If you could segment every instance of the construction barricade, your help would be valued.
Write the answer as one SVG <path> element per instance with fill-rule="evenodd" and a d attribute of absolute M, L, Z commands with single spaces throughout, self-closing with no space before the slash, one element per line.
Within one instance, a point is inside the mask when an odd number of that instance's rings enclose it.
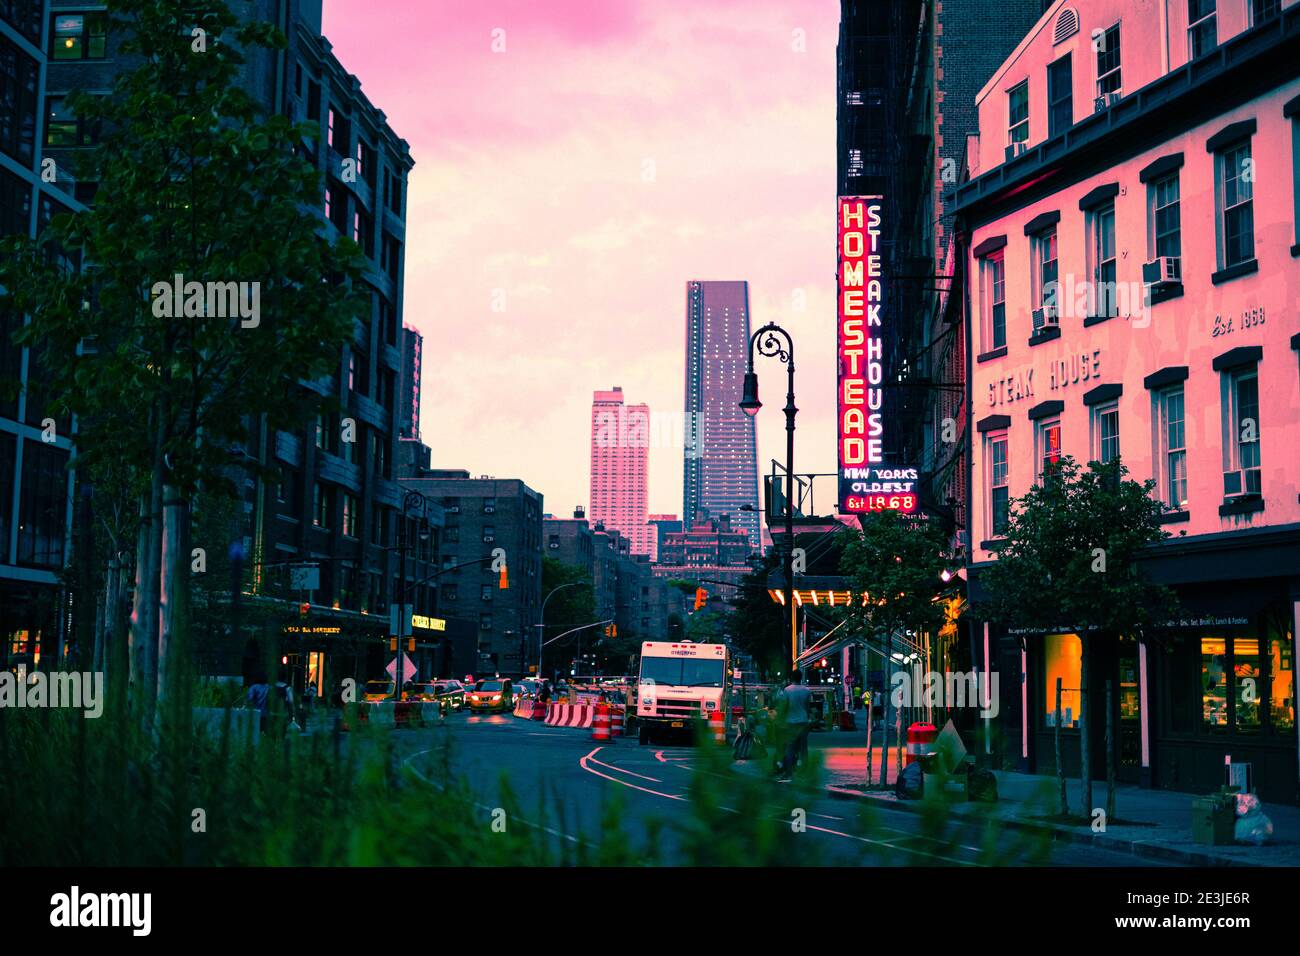
<path fill-rule="evenodd" d="M 616 705 L 611 708 L 610 719 L 610 733 L 612 739 L 616 739 L 624 735 L 625 731 L 625 709 L 621 706 Z"/>
<path fill-rule="evenodd" d="M 594 712 L 592 722 L 592 739 L 596 741 L 610 742 L 611 737 L 610 732 L 610 707 L 604 703 L 599 703 L 594 706 Z"/>
<path fill-rule="evenodd" d="M 548 710 L 544 721 L 547 726 L 586 728 L 591 727 L 594 716 L 594 706 L 589 704 L 552 704 Z"/>

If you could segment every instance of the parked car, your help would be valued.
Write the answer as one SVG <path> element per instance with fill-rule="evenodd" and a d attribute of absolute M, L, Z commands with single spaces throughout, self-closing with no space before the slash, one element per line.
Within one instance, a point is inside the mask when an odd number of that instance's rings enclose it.
<path fill-rule="evenodd" d="M 391 679 L 385 680 L 371 680 L 367 682 L 363 690 L 363 702 L 373 702 L 391 699 L 394 695 L 395 689 L 395 681 Z"/>
<path fill-rule="evenodd" d="M 479 680 L 468 696 L 469 709 L 473 712 L 508 712 L 513 708 L 514 698 L 514 690 L 511 679 L 506 678 Z"/>

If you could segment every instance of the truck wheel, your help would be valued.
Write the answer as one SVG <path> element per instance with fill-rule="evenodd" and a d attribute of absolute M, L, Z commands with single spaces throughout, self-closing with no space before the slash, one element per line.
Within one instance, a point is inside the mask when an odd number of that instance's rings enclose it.
<path fill-rule="evenodd" d="M 646 745 L 649 741 L 649 728 L 643 724 L 639 730 L 639 741 L 640 745 Z"/>

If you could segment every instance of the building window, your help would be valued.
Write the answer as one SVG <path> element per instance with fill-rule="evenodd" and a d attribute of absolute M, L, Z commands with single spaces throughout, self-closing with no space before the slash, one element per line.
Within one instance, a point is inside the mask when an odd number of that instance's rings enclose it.
<path fill-rule="evenodd" d="M 1043 643 L 1045 684 L 1044 688 L 1045 722 L 1046 728 L 1056 727 L 1056 685 L 1059 678 L 1061 683 L 1060 724 L 1061 728 L 1077 728 L 1080 714 L 1082 668 L 1081 663 L 1082 647 L 1080 638 L 1075 634 L 1044 634 Z"/>
<path fill-rule="evenodd" d="M 1280 14 L 1281 0 L 1251 0 L 1251 26 L 1257 26 Z"/>
<path fill-rule="evenodd" d="M 1072 56 L 1067 54 L 1049 65 L 1047 77 L 1048 91 L 1048 136 L 1053 137 L 1069 128 L 1073 122 L 1072 79 Z"/>
<path fill-rule="evenodd" d="M 1224 490 L 1225 497 L 1261 494 L 1261 477 L 1259 429 L 1259 403 L 1257 369 L 1254 365 L 1224 372 L 1222 377 Z"/>
<path fill-rule="evenodd" d="M 1285 734 L 1294 738 L 1296 698 L 1295 689 L 1294 643 L 1286 636 L 1269 638 L 1268 644 L 1270 729 L 1276 735 Z"/>
<path fill-rule="evenodd" d="M 16 31 L 38 49 L 41 45 L 44 7 L 43 0 L 0 0 L 0 18 L 14 27 Z"/>
<path fill-rule="evenodd" d="M 345 492 L 342 496 L 342 533 L 349 537 L 356 537 L 356 525 L 358 504 L 355 496 Z"/>
<path fill-rule="evenodd" d="M 374 244 L 373 240 L 374 230 L 373 219 L 359 208 L 354 211 L 352 238 L 367 257 L 373 258 L 374 250 Z"/>
<path fill-rule="evenodd" d="M 328 109 L 327 126 L 327 143 L 331 150 L 340 156 L 346 157 L 351 155 L 351 125 L 348 119 L 332 106 Z"/>
<path fill-rule="evenodd" d="M 992 538 L 1005 534 L 1009 513 L 1009 484 L 1008 437 L 1006 433 L 989 435 L 986 441 L 986 458 L 989 470 L 989 526 Z"/>
<path fill-rule="evenodd" d="M 5 36 L 0 33 L 0 150 L 29 168 L 33 162 L 39 103 L 37 92 L 39 72 L 38 64 Z"/>
<path fill-rule="evenodd" d="M 479 623 L 479 627 L 481 631 L 488 631 L 492 630 L 492 615 L 489 613 L 480 614 Z"/>
<path fill-rule="evenodd" d="M 494 598 L 495 587 L 491 585 L 485 584 L 481 586 L 481 600 L 487 602 L 491 602 Z"/>
<path fill-rule="evenodd" d="M 1179 175 L 1175 173 L 1149 183 L 1148 189 L 1151 231 L 1149 243 L 1155 257 L 1181 257 L 1180 189 Z"/>
<path fill-rule="evenodd" d="M 98 138 L 93 124 L 80 122 L 67 106 L 65 97 L 46 97 L 45 145 L 53 147 L 72 148 L 94 145 Z"/>
<path fill-rule="evenodd" d="M 1058 419 L 1038 422 L 1036 429 L 1036 441 L 1035 460 L 1039 466 L 1038 474 L 1045 482 L 1055 478 L 1061 457 L 1061 427 Z"/>
<path fill-rule="evenodd" d="M 1003 252 L 999 251 L 982 259 L 983 294 L 984 312 L 983 319 L 984 335 L 988 350 L 1004 347 L 1006 343 L 1005 286 L 1005 268 Z"/>
<path fill-rule="evenodd" d="M 496 497 L 487 497 L 482 500 L 482 512 L 486 514 L 494 513 L 496 509 Z"/>
<path fill-rule="evenodd" d="M 65 519 L 67 510 L 67 452 L 42 442 L 26 441 L 23 445 L 23 460 L 20 491 L 17 559 L 19 564 L 49 568 L 61 567 L 63 563 Z"/>
<path fill-rule="evenodd" d="M 1037 304 L 1033 317 L 1034 331 L 1041 329 L 1048 316 L 1056 317 L 1059 300 L 1057 286 L 1058 277 L 1057 254 L 1057 232 L 1054 226 L 1031 237 L 1031 253 L 1033 265 L 1031 280 L 1033 291 L 1033 299 Z"/>
<path fill-rule="evenodd" d="M 1254 259 L 1253 212 L 1253 184 L 1254 172 L 1249 140 L 1221 150 L 1217 156 L 1218 174 L 1216 178 L 1216 202 L 1218 209 L 1217 221 L 1221 268 L 1226 269 Z"/>
<path fill-rule="evenodd" d="M 1119 93 L 1122 87 L 1121 78 L 1120 24 L 1116 23 L 1104 32 L 1096 41 L 1097 69 L 1097 96 L 1101 98 L 1113 93 Z"/>
<path fill-rule="evenodd" d="M 1186 447 L 1183 386 L 1179 384 L 1162 390 L 1156 394 L 1159 459 L 1157 464 L 1161 471 L 1158 480 L 1161 497 L 1167 507 L 1172 510 L 1184 510 L 1188 502 L 1187 494 Z"/>
<path fill-rule="evenodd" d="M 322 529 L 327 529 L 329 525 L 329 497 L 328 490 L 319 482 L 315 482 L 313 493 L 313 526 Z"/>
<path fill-rule="evenodd" d="M 1119 416 L 1117 403 L 1096 407 L 1093 412 L 1093 460 L 1104 464 L 1120 456 L 1119 441 Z"/>
<path fill-rule="evenodd" d="M 379 546 L 384 546 L 387 540 L 386 533 L 386 516 L 385 509 L 378 505 L 374 505 L 372 513 L 371 530 L 370 538 L 372 544 Z"/>
<path fill-rule="evenodd" d="M 484 543 L 491 543 L 495 541 L 495 528 L 491 525 L 484 525 L 482 531 L 482 539 Z"/>
<path fill-rule="evenodd" d="M 448 543 L 459 543 L 460 539 L 459 530 L 459 526 L 451 525 L 444 528 L 444 540 Z"/>
<path fill-rule="evenodd" d="M 106 57 L 107 13 L 88 13 L 83 15 L 57 14 L 52 16 L 50 57 L 54 60 L 102 59 Z"/>
<path fill-rule="evenodd" d="M 1105 205 L 1088 213 L 1089 249 L 1089 269 L 1093 283 L 1093 314 L 1097 316 L 1112 317 L 1116 314 L 1117 298 L 1116 280 L 1117 276 L 1116 267 L 1115 218 L 1114 205 Z"/>
<path fill-rule="evenodd" d="M 1008 143 L 1013 147 L 1017 144 L 1027 144 L 1029 137 L 1029 107 L 1028 80 L 1022 82 L 1008 92 Z"/>
<path fill-rule="evenodd" d="M 1188 43 L 1189 59 L 1196 59 L 1214 50 L 1217 44 L 1216 0 L 1188 0 Z"/>

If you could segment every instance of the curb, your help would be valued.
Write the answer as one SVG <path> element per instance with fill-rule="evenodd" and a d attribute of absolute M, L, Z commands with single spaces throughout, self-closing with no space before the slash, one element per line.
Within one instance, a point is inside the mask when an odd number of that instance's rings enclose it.
<path fill-rule="evenodd" d="M 1051 835 L 1052 840 L 1092 846 L 1096 848 L 1128 853 L 1135 856 L 1174 861 L 1200 867 L 1267 867 L 1269 864 L 1234 860 L 1201 851 L 1188 850 L 1141 840 L 1130 840 L 1091 833 L 1080 833 L 1054 824 L 1033 822 L 1017 819 L 998 818 L 993 822 L 1014 829 Z M 882 809 L 915 814 L 920 813 L 923 801 L 907 802 L 883 799 L 863 792 L 835 786 L 824 786 L 824 790 L 834 799 L 852 799 L 869 801 Z M 960 812 L 953 815 L 968 819 L 979 819 L 972 814 Z"/>

